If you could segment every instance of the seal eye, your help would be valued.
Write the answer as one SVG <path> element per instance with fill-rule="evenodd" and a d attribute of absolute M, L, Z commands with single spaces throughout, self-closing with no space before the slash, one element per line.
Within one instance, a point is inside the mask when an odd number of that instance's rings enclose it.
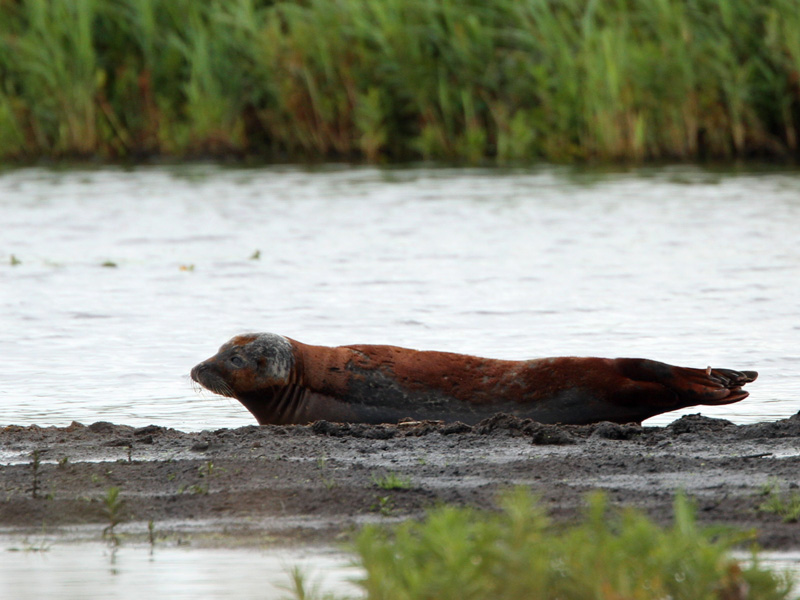
<path fill-rule="evenodd" d="M 230 358 L 230 363 L 235 367 L 240 368 L 244 366 L 244 362 L 242 358 L 238 356 L 234 356 Z"/>

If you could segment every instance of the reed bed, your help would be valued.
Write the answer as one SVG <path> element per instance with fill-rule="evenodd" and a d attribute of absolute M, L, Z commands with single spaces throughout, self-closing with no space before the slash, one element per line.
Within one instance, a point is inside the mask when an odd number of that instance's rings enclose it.
<path fill-rule="evenodd" d="M 74 157 L 134 160 L 151 156 L 255 156 L 269 159 L 398 161 L 419 159 L 470 162 L 697 159 L 753 157 L 796 158 L 800 125 L 800 6 L 797 0 L 299 0 L 0 0 L 0 158 L 7 160 Z"/>

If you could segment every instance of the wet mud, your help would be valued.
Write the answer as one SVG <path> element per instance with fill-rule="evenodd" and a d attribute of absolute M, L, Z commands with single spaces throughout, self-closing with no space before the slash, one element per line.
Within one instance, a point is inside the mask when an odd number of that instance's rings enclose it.
<path fill-rule="evenodd" d="M 336 543 L 347 540 L 362 523 L 394 521 L 421 516 L 427 508 L 443 503 L 494 509 L 499 493 L 514 486 L 525 486 L 538 496 L 556 521 L 573 519 L 582 512 L 587 492 L 604 489 L 614 505 L 637 507 L 664 525 L 670 521 L 674 496 L 681 489 L 696 502 L 700 523 L 754 531 L 760 546 L 777 550 L 800 549 L 800 524 L 760 509 L 768 486 L 788 502 L 800 486 L 800 413 L 782 421 L 737 426 L 728 421 L 688 415 L 663 428 L 605 423 L 586 426 L 554 426 L 499 414 L 474 426 L 459 423 L 411 422 L 394 425 L 346 425 L 321 421 L 308 426 L 255 426 L 188 433 L 155 425 L 137 428 L 103 422 L 59 428 L 8 426 L 0 430 L 0 534 L 25 538 L 37 535 L 69 540 L 98 539 L 109 522 L 108 490 L 118 486 L 123 504 L 114 507 L 119 535 L 142 540 L 154 535 L 158 542 L 210 546 Z"/>

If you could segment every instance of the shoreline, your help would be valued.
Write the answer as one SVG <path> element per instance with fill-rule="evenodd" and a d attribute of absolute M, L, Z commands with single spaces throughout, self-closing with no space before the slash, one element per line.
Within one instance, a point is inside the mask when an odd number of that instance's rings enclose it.
<path fill-rule="evenodd" d="M 109 521 L 107 502 L 109 489 L 119 487 L 118 530 L 126 540 L 147 542 L 150 521 L 159 542 L 204 547 L 243 547 L 336 545 L 346 541 L 357 528 L 367 522 L 392 522 L 421 516 L 427 508 L 444 503 L 493 510 L 498 493 L 521 484 L 534 492 L 555 522 L 572 520 L 581 512 L 587 492 L 604 489 L 612 505 L 638 508 L 662 525 L 671 522 L 673 497 L 680 489 L 695 501 L 699 523 L 756 531 L 755 539 L 765 550 L 800 550 L 800 524 L 758 509 L 769 497 L 788 503 L 800 485 L 800 412 L 789 419 L 746 425 L 695 415 L 685 416 L 663 428 L 605 423 L 585 426 L 550 426 L 499 414 L 472 427 L 460 423 L 418 422 L 372 426 L 318 422 L 308 426 L 254 426 L 187 433 L 154 425 L 139 428 L 102 422 L 64 427 L 8 426 L 0 429 L 0 537 L 44 536 L 61 541 L 99 541 Z"/>

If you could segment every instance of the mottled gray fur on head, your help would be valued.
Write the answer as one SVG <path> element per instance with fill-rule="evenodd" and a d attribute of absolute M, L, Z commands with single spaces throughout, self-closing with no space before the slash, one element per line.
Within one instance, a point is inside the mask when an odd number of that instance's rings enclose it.
<path fill-rule="evenodd" d="M 287 380 L 295 364 L 293 351 L 291 343 L 285 337 L 271 333 L 258 333 L 253 341 L 248 344 L 255 355 L 265 359 L 264 363 L 260 370 L 263 376 L 270 379 Z"/>

